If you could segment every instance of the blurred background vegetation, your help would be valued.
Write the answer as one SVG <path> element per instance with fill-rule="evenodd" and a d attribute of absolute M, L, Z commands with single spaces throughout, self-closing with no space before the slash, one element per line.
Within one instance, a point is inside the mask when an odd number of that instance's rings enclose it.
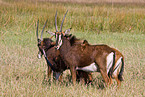
<path fill-rule="evenodd" d="M 77 30 L 85 32 L 92 32 L 99 33 L 103 31 L 112 32 L 117 32 L 138 33 L 145 33 L 145 5 L 144 1 L 140 0 L 137 1 L 127 0 L 128 2 L 125 3 L 125 0 L 122 2 L 119 0 L 114 1 L 108 0 L 104 0 L 104 2 L 98 2 L 101 0 L 95 0 L 93 4 L 93 0 L 89 1 L 85 0 L 55 0 L 7 0 L 1 0 L 0 3 L 1 7 L 0 8 L 0 26 L 1 24 L 0 30 L 2 31 L 5 29 L 13 28 L 14 29 L 18 27 L 20 32 L 25 29 L 27 33 L 27 31 L 34 28 L 38 19 L 40 19 L 40 23 L 43 25 L 47 18 L 48 20 L 47 29 L 54 29 L 54 18 L 56 10 L 58 11 L 58 25 L 59 25 L 66 10 L 68 10 L 69 11 L 66 18 L 64 25 L 64 27 L 69 28 L 67 27 L 72 27 L 74 31 L 78 31 Z"/>

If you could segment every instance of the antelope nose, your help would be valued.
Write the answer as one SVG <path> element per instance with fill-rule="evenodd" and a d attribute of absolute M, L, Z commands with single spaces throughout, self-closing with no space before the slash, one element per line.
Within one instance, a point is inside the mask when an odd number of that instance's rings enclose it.
<path fill-rule="evenodd" d="M 42 56 L 42 55 L 40 51 L 39 50 L 37 57 L 39 60 Z"/>
<path fill-rule="evenodd" d="M 39 55 L 38 53 L 37 58 L 40 59 L 41 57 L 40 53 Z"/>

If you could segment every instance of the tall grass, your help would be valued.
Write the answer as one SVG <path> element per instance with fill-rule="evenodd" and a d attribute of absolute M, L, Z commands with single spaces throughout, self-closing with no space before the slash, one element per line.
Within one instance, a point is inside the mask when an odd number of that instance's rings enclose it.
<path fill-rule="evenodd" d="M 144 20 L 145 14 L 144 12 L 145 10 L 143 6 L 139 7 L 139 6 L 130 7 L 125 5 L 123 6 L 117 6 L 103 5 L 68 3 L 61 3 L 39 2 L 29 1 L 21 0 L 23 1 L 15 0 L 4 0 L 0 2 L 0 82 L 0 96 L 4 97 L 15 96 L 29 96 L 27 97 L 36 96 L 47 96 L 51 97 L 58 96 L 62 96 L 66 97 L 71 96 L 88 96 L 97 97 L 95 96 L 104 97 L 121 96 L 127 97 L 132 96 L 136 97 L 136 96 L 140 97 L 145 96 L 144 87 L 145 75 L 145 48 L 145 39 L 144 28 L 145 24 Z M 114 80 L 112 86 L 106 89 L 102 89 L 103 83 L 100 73 L 94 73 L 92 85 L 87 86 L 80 83 L 76 84 L 76 86 L 72 86 L 71 75 L 69 70 L 65 71 L 63 77 L 63 82 L 61 83 L 51 80 L 48 82 L 45 81 L 46 63 L 44 59 L 37 59 L 36 55 L 38 50 L 37 46 L 37 42 L 35 33 L 36 29 L 36 23 L 39 18 L 40 22 L 39 33 L 46 19 L 48 19 L 47 30 L 55 31 L 54 24 L 54 16 L 57 9 L 58 13 L 58 24 L 59 26 L 64 14 L 67 9 L 69 10 L 66 19 L 64 23 L 64 29 L 72 26 L 74 28 L 71 32 L 81 39 L 86 39 L 92 44 L 101 44 L 103 43 L 116 48 L 120 50 L 123 54 L 125 58 L 125 63 L 124 80 L 121 87 L 117 92 L 116 87 L 116 83 Z M 44 33 L 44 37 L 51 37 L 45 33 Z"/>
<path fill-rule="evenodd" d="M 113 6 L 103 4 L 99 5 L 76 4 L 75 2 L 74 4 L 68 3 L 53 3 L 45 2 L 45 4 L 42 2 L 32 2 L 26 1 L 28 2 L 21 1 L 23 2 L 13 2 L 9 3 L 5 2 L 1 3 L 0 12 L 1 17 L 0 21 L 2 29 L 5 28 L 7 29 L 12 26 L 16 26 L 23 25 L 23 27 L 28 29 L 33 28 L 30 26 L 35 26 L 32 24 L 36 23 L 37 19 L 39 18 L 42 25 L 47 18 L 49 23 L 47 26 L 50 29 L 54 28 L 54 16 L 57 9 L 58 13 L 59 16 L 58 19 L 58 23 L 59 25 L 65 12 L 68 8 L 69 11 L 67 15 L 64 27 L 71 27 L 75 30 L 86 31 L 92 31 L 96 33 L 99 33 L 100 31 L 119 32 L 141 33 L 145 33 L 145 8 L 144 6 L 138 7 L 140 6 L 129 7 L 125 5 L 123 6 Z"/>

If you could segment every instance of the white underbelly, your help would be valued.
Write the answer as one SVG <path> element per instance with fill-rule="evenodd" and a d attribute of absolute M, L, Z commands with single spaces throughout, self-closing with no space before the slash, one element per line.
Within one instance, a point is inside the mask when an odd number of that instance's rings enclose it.
<path fill-rule="evenodd" d="M 93 63 L 89 65 L 84 67 L 76 67 L 76 70 L 80 70 L 88 72 L 97 72 L 98 70 L 98 68 L 96 64 L 94 63 Z"/>

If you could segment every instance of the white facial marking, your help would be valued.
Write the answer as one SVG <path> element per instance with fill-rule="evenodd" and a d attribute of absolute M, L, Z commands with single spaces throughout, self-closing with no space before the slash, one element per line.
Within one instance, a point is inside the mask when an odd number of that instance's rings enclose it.
<path fill-rule="evenodd" d="M 37 57 L 38 57 L 39 60 L 41 57 L 41 55 L 39 53 Z"/>
<path fill-rule="evenodd" d="M 62 44 L 62 40 L 61 40 L 57 47 L 58 50 L 60 48 Z"/>
<path fill-rule="evenodd" d="M 57 33 L 55 37 L 57 38 Z"/>
<path fill-rule="evenodd" d="M 59 39 L 58 44 L 62 43 L 61 42 L 61 35 L 59 35 Z"/>
<path fill-rule="evenodd" d="M 37 56 L 39 60 L 41 58 L 42 58 L 41 52 L 39 51 Z"/>
<path fill-rule="evenodd" d="M 114 76 L 117 76 L 117 71 L 122 61 L 121 62 L 122 57 L 120 57 L 117 61 L 115 65 L 115 69 L 114 67 L 115 71 L 113 73 Z"/>
<path fill-rule="evenodd" d="M 107 57 L 107 75 L 109 71 L 113 64 L 113 57 L 114 53 L 112 51 Z"/>
<path fill-rule="evenodd" d="M 59 35 L 59 37 L 57 49 L 59 49 L 61 47 L 62 43 L 61 35 Z"/>
<path fill-rule="evenodd" d="M 96 72 L 97 70 L 97 65 L 94 63 L 93 63 L 89 65 L 84 67 L 76 67 L 76 70 L 82 70 L 88 72 Z"/>

